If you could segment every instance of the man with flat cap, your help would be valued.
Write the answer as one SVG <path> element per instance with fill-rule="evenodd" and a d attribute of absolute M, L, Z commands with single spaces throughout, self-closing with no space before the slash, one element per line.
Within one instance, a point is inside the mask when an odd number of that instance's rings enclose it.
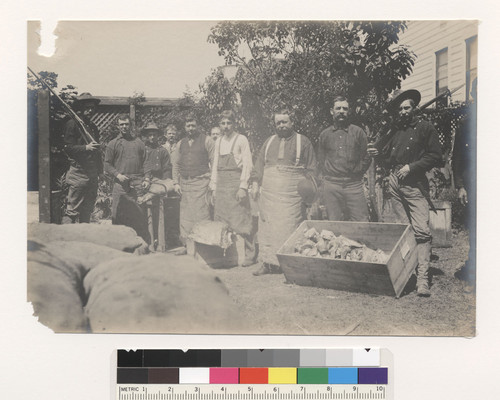
<path fill-rule="evenodd" d="M 64 125 L 64 150 L 70 160 L 70 167 L 65 176 L 65 180 L 68 187 L 67 204 L 66 210 L 62 223 L 89 223 L 96 202 L 98 186 L 98 178 L 102 173 L 103 167 L 99 141 L 100 140 L 98 128 L 91 120 L 95 112 L 100 100 L 89 93 L 82 93 L 73 103 L 76 112 L 82 119 L 94 141 L 88 144 L 81 128 L 74 119 L 69 119 Z"/>
<path fill-rule="evenodd" d="M 397 114 L 396 125 L 388 134 L 377 141 L 368 151 L 370 155 L 379 157 L 390 167 L 389 186 L 393 207 L 398 222 L 411 224 L 417 243 L 418 264 L 417 269 L 417 295 L 425 297 L 430 296 L 429 283 L 429 266 L 431 250 L 431 235 L 429 225 L 429 202 L 428 191 L 429 185 L 426 176 L 426 172 L 440 165 L 442 159 L 442 155 L 437 132 L 431 123 L 417 119 L 415 115 L 416 108 L 422 97 L 417 90 L 407 90 L 399 95 L 388 104 L 388 111 Z"/>

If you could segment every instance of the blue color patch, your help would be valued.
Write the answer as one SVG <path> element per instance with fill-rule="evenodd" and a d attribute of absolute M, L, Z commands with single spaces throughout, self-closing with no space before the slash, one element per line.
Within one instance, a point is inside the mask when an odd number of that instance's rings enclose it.
<path fill-rule="evenodd" d="M 358 368 L 328 368 L 328 384 L 358 384 Z"/>

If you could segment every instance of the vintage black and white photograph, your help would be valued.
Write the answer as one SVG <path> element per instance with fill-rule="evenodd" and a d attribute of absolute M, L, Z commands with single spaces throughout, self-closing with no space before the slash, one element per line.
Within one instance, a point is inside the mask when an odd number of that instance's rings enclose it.
<path fill-rule="evenodd" d="M 476 336 L 476 157 L 478 54 L 478 22 L 474 20 L 339 21 L 266 21 L 59 21 L 55 33 L 56 52 L 49 58 L 39 53 L 41 23 L 32 20 L 27 23 L 28 229 L 27 302 L 32 304 L 34 319 L 57 333 L 136 333 L 400 336 Z"/>

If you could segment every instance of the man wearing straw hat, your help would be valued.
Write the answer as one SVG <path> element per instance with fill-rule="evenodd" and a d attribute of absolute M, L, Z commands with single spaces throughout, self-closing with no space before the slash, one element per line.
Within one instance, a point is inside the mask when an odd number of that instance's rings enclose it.
<path fill-rule="evenodd" d="M 389 188 L 392 199 L 392 204 L 398 222 L 411 224 L 417 243 L 418 266 L 417 271 L 417 295 L 424 297 L 430 296 L 429 283 L 429 266 L 431 250 L 431 234 L 429 226 L 429 217 L 428 182 L 425 173 L 433 168 L 439 166 L 442 160 L 442 155 L 437 132 L 430 122 L 418 120 L 415 116 L 416 108 L 420 101 L 422 95 L 416 90 L 407 90 L 399 95 L 388 104 L 388 111 L 398 115 L 396 125 L 388 135 L 394 134 L 388 140 L 383 137 L 376 142 L 368 151 L 371 156 L 379 156 L 387 163 L 391 170 L 389 177 Z"/>
<path fill-rule="evenodd" d="M 103 168 L 99 140 L 100 140 L 98 128 L 91 120 L 95 112 L 100 100 L 89 93 L 82 93 L 74 102 L 73 106 L 82 119 L 86 126 L 89 134 L 93 137 L 94 142 L 87 144 L 82 131 L 74 119 L 69 119 L 66 123 L 64 129 L 64 149 L 70 161 L 70 167 L 64 178 L 68 186 L 67 205 L 65 214 L 62 219 L 62 223 L 89 223 L 96 202 L 98 186 L 98 177 L 102 174 Z"/>

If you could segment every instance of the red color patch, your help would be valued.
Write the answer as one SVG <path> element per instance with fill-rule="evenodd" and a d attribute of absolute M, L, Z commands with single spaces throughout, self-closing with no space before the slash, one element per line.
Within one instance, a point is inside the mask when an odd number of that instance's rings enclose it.
<path fill-rule="evenodd" d="M 240 376 L 239 380 L 240 384 L 268 384 L 268 368 L 240 368 Z"/>

